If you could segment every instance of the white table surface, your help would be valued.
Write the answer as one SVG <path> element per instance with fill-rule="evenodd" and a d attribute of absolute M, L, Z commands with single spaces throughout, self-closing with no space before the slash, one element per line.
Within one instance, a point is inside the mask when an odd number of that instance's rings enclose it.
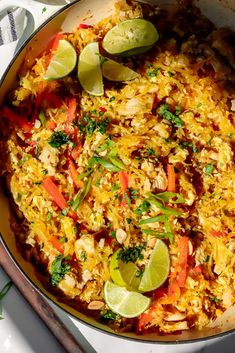
<path fill-rule="evenodd" d="M 64 353 L 64 351 L 51 334 L 25 301 L 14 286 L 13 286 L 3 302 L 3 311 L 4 319 L 0 321 L 0 353 Z M 230 353 L 235 353 L 235 333 L 222 338 L 198 343 L 173 346 L 147 344 L 130 342 L 122 339 L 115 338 L 92 329 L 65 314 L 62 310 L 53 305 L 53 307 L 62 320 L 67 325 L 77 338 L 81 342 L 87 353 L 176 353 L 219 353 L 223 352 Z M 29 0 L 23 0 L 32 8 L 32 12 L 36 14 L 35 19 L 36 26 L 40 25 L 45 19 L 59 9 L 59 6 L 53 6 L 45 5 L 46 0 L 37 1 Z M 0 77 L 1 77 L 14 53 L 17 43 L 12 43 L 0 47 Z M 0 268 L 0 290 L 8 280 L 8 278 Z M 62 4 L 62 0 L 55 0 L 50 3 Z M 46 6 L 48 10 L 42 14 L 42 9 Z M 19 5 L 22 3 L 18 0 Z"/>

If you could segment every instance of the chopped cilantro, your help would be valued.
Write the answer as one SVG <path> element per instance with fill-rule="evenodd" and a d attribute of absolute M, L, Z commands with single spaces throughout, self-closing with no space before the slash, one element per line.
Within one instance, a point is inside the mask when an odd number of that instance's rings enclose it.
<path fill-rule="evenodd" d="M 42 182 L 41 181 L 37 181 L 33 183 L 36 185 L 41 185 Z"/>
<path fill-rule="evenodd" d="M 233 133 L 228 133 L 228 138 L 232 139 L 231 138 L 233 137 Z"/>
<path fill-rule="evenodd" d="M 42 12 L 42 14 L 47 11 L 47 8 L 45 7 L 43 7 Z"/>
<path fill-rule="evenodd" d="M 142 245 L 137 245 L 139 246 L 128 247 L 124 247 L 118 254 L 117 258 L 121 260 L 126 263 L 131 262 L 136 262 L 139 258 L 141 261 L 144 257 L 142 253 L 142 251 L 146 248 Z"/>
<path fill-rule="evenodd" d="M 97 127 L 97 123 L 95 119 L 92 119 L 88 116 L 84 116 L 83 120 L 86 122 L 86 131 L 88 136 L 91 136 L 93 134 Z"/>
<path fill-rule="evenodd" d="M 80 254 L 80 259 L 83 263 L 84 262 L 87 260 L 86 252 L 84 251 L 83 250 Z"/>
<path fill-rule="evenodd" d="M 134 212 L 135 213 L 138 215 L 142 215 L 144 213 L 148 212 L 148 211 L 150 207 L 150 203 L 148 201 L 144 200 L 138 207 Z"/>
<path fill-rule="evenodd" d="M 64 236 L 63 236 L 59 238 L 59 241 L 62 243 L 66 243 L 67 242 L 67 238 Z"/>
<path fill-rule="evenodd" d="M 51 268 L 51 283 L 53 286 L 57 286 L 67 272 L 69 272 L 69 271 L 71 267 L 67 262 L 66 264 L 67 258 L 63 258 L 63 256 L 62 255 L 58 255 L 52 263 Z"/>
<path fill-rule="evenodd" d="M 116 191 L 120 189 L 121 188 L 120 185 L 116 184 L 115 184 L 111 187 L 111 191 L 115 192 Z"/>
<path fill-rule="evenodd" d="M 207 175 L 211 175 L 213 171 L 213 167 L 214 168 L 213 164 L 207 164 L 205 167 L 205 172 Z"/>
<path fill-rule="evenodd" d="M 181 111 L 181 109 L 179 112 L 179 107 L 176 108 L 175 114 L 173 114 L 169 109 L 169 105 L 167 104 L 165 104 L 160 106 L 157 112 L 161 116 L 165 119 L 169 121 L 174 125 L 179 128 L 183 126 L 183 122 L 179 115 Z"/>
<path fill-rule="evenodd" d="M 105 321 L 108 320 L 117 320 L 121 317 L 119 315 L 110 310 L 105 310 L 107 311 L 102 311 L 100 314 L 100 319 Z"/>
<path fill-rule="evenodd" d="M 130 200 L 136 200 L 139 196 L 139 191 L 136 189 L 130 188 L 126 189 L 128 190 Z"/>
<path fill-rule="evenodd" d="M 50 138 L 49 141 L 50 146 L 54 148 L 58 148 L 65 144 L 67 144 L 69 141 L 69 139 L 67 135 L 62 131 L 57 131 L 53 133 Z"/>
<path fill-rule="evenodd" d="M 151 68 L 147 70 L 147 75 L 149 78 L 156 77 L 161 69 L 160 67 L 153 69 Z"/>
<path fill-rule="evenodd" d="M 215 302 L 217 305 L 220 301 L 220 299 L 219 299 L 215 297 L 214 296 L 211 300 Z"/>
<path fill-rule="evenodd" d="M 210 256 L 208 254 L 205 259 L 205 262 L 209 262 Z"/>
<path fill-rule="evenodd" d="M 109 98 L 109 102 L 113 102 L 115 100 L 115 96 L 113 96 Z"/>
<path fill-rule="evenodd" d="M 116 231 L 111 231 L 110 234 L 111 239 L 112 238 L 116 238 Z"/>
<path fill-rule="evenodd" d="M 194 153 L 197 153 L 198 152 L 198 148 L 192 143 L 194 142 L 185 141 L 181 141 L 179 144 L 181 148 L 191 148 Z"/>
<path fill-rule="evenodd" d="M 149 156 L 156 154 L 155 153 L 155 152 L 152 148 L 148 148 L 146 151 Z"/>
<path fill-rule="evenodd" d="M 105 120 L 101 121 L 99 124 L 99 129 L 98 131 L 102 134 L 104 134 L 106 132 L 108 125 L 110 121 L 109 118 L 105 118 Z"/>
<path fill-rule="evenodd" d="M 126 222 L 129 224 L 131 224 L 132 220 L 131 218 L 126 218 Z"/>

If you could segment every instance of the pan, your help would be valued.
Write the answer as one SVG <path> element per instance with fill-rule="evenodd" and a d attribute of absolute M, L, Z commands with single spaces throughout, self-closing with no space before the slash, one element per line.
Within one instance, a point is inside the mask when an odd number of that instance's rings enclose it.
<path fill-rule="evenodd" d="M 28 262 L 22 257 L 17 248 L 14 235 L 11 229 L 10 220 L 10 207 L 9 200 L 4 193 L 3 187 L 0 191 L 0 208 L 1 212 L 0 225 L 0 231 L 3 243 L 18 267 L 30 281 L 33 287 L 35 287 L 45 296 L 55 303 L 67 313 L 93 328 L 121 338 L 149 343 L 167 343 L 171 344 L 178 343 L 184 343 L 201 340 L 208 339 L 227 334 L 235 330 L 235 310 L 233 306 L 228 310 L 213 324 L 201 330 L 197 330 L 183 331 L 175 334 L 161 335 L 155 333 L 151 333 L 139 336 L 133 333 L 117 333 L 107 326 L 80 312 L 69 305 L 61 301 L 53 294 L 44 287 L 35 272 L 33 265 Z M 66 32 L 70 32 L 80 23 L 86 19 L 86 23 L 90 24 L 94 23 L 111 14 L 113 10 L 113 0 L 80 0 L 68 5 L 61 9 L 41 26 L 27 41 L 21 48 L 9 65 L 1 81 L 0 90 L 0 103 L 1 105 L 8 93 L 15 87 L 17 80 L 17 74 L 23 62 L 29 67 L 33 64 L 34 60 L 47 46 L 53 36 L 61 30 Z M 235 30 L 235 1 L 231 0 L 220 1 L 216 0 L 213 1 L 213 7 L 210 0 L 198 0 L 197 5 L 206 16 L 217 26 L 222 27 L 227 26 Z M 152 1 L 152 3 L 163 4 L 166 6 L 171 5 L 174 1 Z M 6 8 L 6 2 L 1 2 L 0 9 Z M 15 5 L 15 1 L 8 1 L 7 6 Z M 27 9 L 27 1 L 22 1 L 22 6 Z"/>

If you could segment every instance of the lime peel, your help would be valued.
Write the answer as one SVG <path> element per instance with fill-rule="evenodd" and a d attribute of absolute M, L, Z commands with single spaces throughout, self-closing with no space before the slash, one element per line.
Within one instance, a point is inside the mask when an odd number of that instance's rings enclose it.
<path fill-rule="evenodd" d="M 106 303 L 113 312 L 127 318 L 132 318 L 137 317 L 145 311 L 147 310 L 151 303 L 151 299 L 137 292 L 129 291 L 124 287 L 120 286 L 109 281 L 107 281 L 104 286 L 104 296 Z"/>

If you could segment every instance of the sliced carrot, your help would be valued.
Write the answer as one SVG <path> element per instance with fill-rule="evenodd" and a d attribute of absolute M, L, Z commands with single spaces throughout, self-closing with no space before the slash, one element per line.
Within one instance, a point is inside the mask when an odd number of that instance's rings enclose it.
<path fill-rule="evenodd" d="M 180 270 L 177 277 L 179 287 L 181 288 L 185 286 L 185 284 L 187 276 L 188 258 L 189 254 L 189 241 L 187 237 L 185 236 L 183 236 L 179 238 L 179 262 Z"/>
<path fill-rule="evenodd" d="M 43 187 L 51 197 L 52 199 L 61 210 L 63 210 L 67 208 L 68 206 L 66 201 L 64 197 L 57 186 L 49 175 L 43 179 L 42 184 Z"/>
<path fill-rule="evenodd" d="M 158 302 L 161 304 L 166 304 L 164 305 L 171 304 L 172 304 L 176 302 L 179 298 L 181 294 L 181 291 L 178 283 L 176 279 L 172 280 L 168 287 L 167 293 L 165 297 L 160 298 Z"/>
<path fill-rule="evenodd" d="M 14 123 L 21 129 L 25 132 L 31 132 L 32 128 L 32 123 L 29 122 L 17 113 L 7 107 L 4 107 L 0 112 L 0 116 L 5 118 Z"/>
<path fill-rule="evenodd" d="M 49 241 L 56 250 L 58 250 L 62 255 L 64 252 L 64 247 L 62 243 L 55 237 L 51 237 L 49 240 Z"/>
<path fill-rule="evenodd" d="M 48 64 L 49 64 L 52 58 L 54 53 L 58 47 L 59 46 L 59 42 L 62 38 L 63 40 L 63 35 L 60 31 L 59 33 L 55 34 L 52 39 L 50 45 L 50 51 L 49 60 Z"/>
<path fill-rule="evenodd" d="M 46 123 L 46 128 L 52 130 L 53 130 L 57 127 L 57 123 L 55 121 L 51 120 L 47 120 Z"/>
<path fill-rule="evenodd" d="M 76 168 L 74 163 L 70 160 L 69 163 L 69 172 L 74 183 L 77 188 L 83 187 L 84 183 L 83 181 L 79 179 L 79 175 Z"/>
<path fill-rule="evenodd" d="M 227 232 L 223 231 L 217 231 L 211 230 L 210 233 L 213 237 L 217 237 L 218 238 L 223 237 L 227 235 Z"/>
<path fill-rule="evenodd" d="M 67 119 L 66 123 L 68 124 L 75 120 L 76 114 L 75 116 L 77 105 L 77 103 L 75 98 L 71 98 L 71 100 L 70 98 L 68 102 Z"/>
<path fill-rule="evenodd" d="M 75 160 L 80 156 L 82 150 L 82 146 L 81 143 L 78 143 L 74 148 L 71 153 L 72 158 Z"/>
<path fill-rule="evenodd" d="M 146 329 L 149 324 L 150 324 L 157 313 L 157 307 L 156 303 L 153 303 L 147 311 L 147 312 L 142 313 L 139 317 L 138 322 L 137 330 L 139 333 L 145 329 Z"/>
<path fill-rule="evenodd" d="M 79 28 L 82 29 L 94 28 L 93 27 L 92 25 L 84 24 L 79 24 Z"/>
<path fill-rule="evenodd" d="M 176 177 L 174 167 L 172 164 L 168 164 L 167 167 L 168 186 L 167 190 L 171 192 L 175 192 L 176 190 Z"/>
<path fill-rule="evenodd" d="M 203 268 L 201 264 L 196 266 L 192 269 L 196 274 L 201 274 L 203 270 Z"/>

